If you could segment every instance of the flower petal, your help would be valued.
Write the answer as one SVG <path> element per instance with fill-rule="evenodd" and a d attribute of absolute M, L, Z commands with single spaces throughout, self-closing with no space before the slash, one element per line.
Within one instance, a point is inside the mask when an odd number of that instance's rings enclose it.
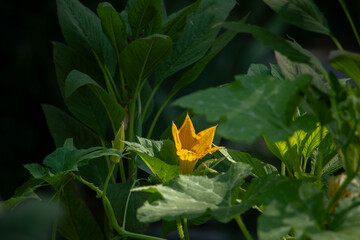
<path fill-rule="evenodd" d="M 197 141 L 194 127 L 189 116 L 187 115 L 183 124 L 179 130 L 179 137 L 181 144 L 182 148 L 190 150 L 194 144 L 196 144 Z"/>
<path fill-rule="evenodd" d="M 201 158 L 205 156 L 210 151 L 212 144 L 213 139 L 215 134 L 216 126 L 209 128 L 204 130 L 199 133 L 198 133 L 196 137 L 198 141 L 197 142 L 193 147 L 192 150 L 197 153 L 201 155 Z"/>
<path fill-rule="evenodd" d="M 182 145 L 180 141 L 179 134 L 179 132 L 175 124 L 173 122 L 172 125 L 172 132 L 176 148 L 178 151 L 182 149 Z"/>

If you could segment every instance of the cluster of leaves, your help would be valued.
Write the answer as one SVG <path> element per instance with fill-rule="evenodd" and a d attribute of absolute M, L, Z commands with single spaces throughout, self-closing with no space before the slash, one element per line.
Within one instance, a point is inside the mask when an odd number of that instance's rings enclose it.
<path fill-rule="evenodd" d="M 357 177 L 359 169 L 359 147 L 360 59 L 358 54 L 344 51 L 328 26 L 326 19 L 312 0 L 264 0 L 273 10 L 290 23 L 304 29 L 329 36 L 339 49 L 330 54 L 331 65 L 349 76 L 354 81 L 339 79 L 331 72 L 327 72 L 316 57 L 293 41 L 287 40 L 264 29 L 244 22 L 224 22 L 235 4 L 235 0 L 201 0 L 167 17 L 161 0 L 129 0 L 124 10 L 119 13 L 108 3 L 100 3 L 95 14 L 76 0 L 57 0 L 59 20 L 66 43 L 54 43 L 54 59 L 59 86 L 66 105 L 72 116 L 53 106 L 43 105 L 48 125 L 57 149 L 43 160 L 43 164 L 26 164 L 32 178 L 16 190 L 14 197 L 6 201 L 2 206 L 16 209 L 10 220 L 16 223 L 18 215 L 26 221 L 29 214 L 27 205 L 23 205 L 23 200 L 43 198 L 34 191 L 48 185 L 54 190 L 52 202 L 60 202 L 63 216 L 53 224 L 53 240 L 57 232 L 67 239 L 160 239 L 142 234 L 151 222 L 162 221 L 162 236 L 178 227 L 181 238 L 182 224 L 202 224 L 213 218 L 223 223 L 236 219 L 247 240 L 251 239 L 239 216 L 253 207 L 260 211 L 257 233 L 259 239 L 357 239 L 360 235 L 360 197 L 340 199 L 345 188 L 356 196 L 358 189 L 350 183 Z M 263 136 L 268 147 L 283 164 L 280 171 L 273 166 L 240 151 L 223 148 L 208 159 L 201 159 L 192 175 L 181 175 L 175 147 L 168 130 L 164 132 L 160 141 L 150 140 L 150 136 L 163 109 L 179 90 L 196 80 L 207 64 L 237 33 L 248 33 L 275 51 L 277 63 L 269 66 L 252 64 L 247 73 L 235 77 L 235 81 L 227 85 L 203 90 L 175 100 L 175 105 L 192 109 L 195 114 L 205 115 L 207 122 L 218 122 L 218 135 L 229 140 L 250 143 Z M 83 200 L 76 183 L 80 183 L 94 191 L 102 201 L 106 218 L 103 230 L 99 226 L 98 221 Z M 176 73 L 179 77 L 164 103 L 152 119 L 153 98 L 161 84 Z M 346 180 L 337 187 L 333 195 L 328 196 L 328 178 L 339 170 L 347 172 Z M 0 218 L 0 228 L 11 226 L 6 212 Z M 148 132 L 144 134 L 141 126 L 149 119 L 153 120 Z M 56 221 L 40 214 L 39 223 Z M 137 176 L 138 168 L 149 175 L 141 180 Z M 47 232 L 36 233 L 33 238 L 47 238 Z M 52 215 L 57 216 L 60 208 L 51 208 Z M 185 118 L 184 114 L 175 120 L 176 124 Z M 14 235 L 0 235 L 4 239 Z M 221 27 L 227 29 L 219 34 Z M 15 207 L 21 205 L 25 211 Z"/>

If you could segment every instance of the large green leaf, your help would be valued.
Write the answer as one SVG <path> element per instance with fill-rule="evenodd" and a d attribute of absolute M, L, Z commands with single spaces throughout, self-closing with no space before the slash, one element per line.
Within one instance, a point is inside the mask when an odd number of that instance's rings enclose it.
<path fill-rule="evenodd" d="M 117 55 L 118 54 L 124 49 L 126 40 L 126 27 L 121 17 L 113 7 L 110 3 L 105 2 L 99 4 L 97 10 L 97 12 L 101 20 L 101 23 L 102 27 L 110 42 L 116 51 Z"/>
<path fill-rule="evenodd" d="M 353 79 L 358 87 L 360 86 L 360 55 L 355 53 L 343 51 L 334 51 L 330 53 L 330 62 L 331 64 L 334 68 L 343 72 L 347 75 Z"/>
<path fill-rule="evenodd" d="M 291 231 L 297 239 L 301 239 L 306 234 L 319 232 L 322 227 L 322 222 L 325 211 L 325 198 L 322 191 L 310 183 L 304 183 L 280 177 L 278 181 L 273 181 L 271 188 L 269 188 L 262 193 L 259 198 L 264 205 L 265 210 L 259 218 L 258 221 L 258 233 L 259 239 L 274 240 L 278 239 L 286 235 Z"/>
<path fill-rule="evenodd" d="M 224 120 L 219 126 L 217 133 L 230 140 L 252 142 L 258 137 L 264 134 L 272 141 L 282 140 L 292 135 L 295 130 L 304 128 L 306 129 L 314 127 L 315 120 L 308 116 L 298 119 L 294 122 L 291 121 L 300 99 L 299 90 L 310 83 L 311 77 L 308 75 L 303 75 L 292 81 L 285 80 L 281 81 L 269 75 L 258 75 L 254 76 L 238 75 L 233 83 L 224 87 L 216 88 L 211 88 L 197 92 L 181 98 L 174 103 L 185 108 L 192 108 L 197 114 L 204 114 L 209 122 Z"/>
<path fill-rule="evenodd" d="M 112 98 L 105 90 L 92 79 L 87 75 L 83 73 L 76 70 L 72 70 L 68 76 L 65 83 L 65 97 L 68 98 L 75 92 L 80 88 L 84 86 L 88 86 L 92 91 L 99 99 L 103 105 L 110 120 L 114 132 L 117 132 L 125 116 L 125 112 L 121 105 L 117 103 L 116 99 Z"/>
<path fill-rule="evenodd" d="M 73 143 L 72 139 L 67 139 L 65 142 L 63 147 L 57 149 L 43 160 L 44 164 L 52 169 L 56 172 L 77 171 L 79 166 L 80 167 L 88 164 L 89 160 L 97 158 L 104 156 L 113 156 L 122 157 L 121 151 L 114 149 L 107 149 L 103 147 L 94 147 L 87 149 L 76 149 Z"/>
<path fill-rule="evenodd" d="M 201 1 L 202 0 L 197 0 L 196 2 L 172 14 L 168 17 L 162 28 L 162 32 L 164 35 L 168 35 L 174 42 L 184 34 L 184 28 L 186 24 L 187 18 L 189 15 L 197 10 Z"/>
<path fill-rule="evenodd" d="M 223 148 L 225 149 L 220 149 L 219 152 L 227 159 L 231 162 L 240 162 L 245 163 L 251 166 L 252 168 L 252 174 L 258 177 L 273 174 L 279 174 L 277 170 L 273 165 L 267 164 L 263 162 L 256 158 L 252 158 L 251 155 L 246 153 L 230 149 Z"/>
<path fill-rule="evenodd" d="M 148 77 L 163 60 L 169 56 L 172 50 L 172 40 L 168 36 L 155 34 L 146 38 L 138 39 L 129 44 L 122 52 L 120 55 L 121 62 L 119 64 L 124 73 L 125 78 L 130 87 L 134 90 L 141 85 L 144 79 Z"/>
<path fill-rule="evenodd" d="M 229 22 L 224 24 L 224 27 L 230 30 L 245 33 L 249 33 L 253 35 L 253 37 L 260 41 L 265 45 L 270 48 L 279 52 L 293 61 L 296 62 L 309 64 L 325 72 L 325 71 L 319 59 L 315 57 L 312 53 L 302 48 L 297 44 L 287 40 L 268 31 L 264 29 L 257 26 L 248 24 L 240 23 Z"/>
<path fill-rule="evenodd" d="M 184 35 L 176 41 L 173 52 L 169 58 L 162 64 L 157 75 L 157 81 L 162 81 L 169 76 L 201 59 L 211 46 L 220 29 L 220 24 L 225 20 L 235 4 L 235 0 L 229 0 L 225 1 L 221 0 L 202 0 L 196 12 L 188 16 L 186 25 L 184 31 Z"/>
<path fill-rule="evenodd" d="M 132 182 L 126 182 L 128 183 L 109 184 L 107 191 L 107 195 L 110 202 L 113 207 L 114 212 L 117 219 L 120 225 L 123 225 L 125 213 L 126 213 L 126 221 L 125 230 L 133 232 L 143 232 L 147 229 L 147 224 L 141 222 L 137 219 L 136 214 L 137 209 L 143 205 L 149 195 L 148 193 L 140 192 L 131 192 L 132 187 L 133 189 L 134 183 Z M 127 201 L 129 203 L 126 205 Z"/>
<path fill-rule="evenodd" d="M 63 188 L 60 194 L 60 199 L 63 204 L 64 208 L 64 216 L 58 224 L 58 230 L 63 237 L 69 240 L 101 240 L 105 238 L 100 228 L 95 219 L 83 200 L 81 198 L 78 190 L 74 181 L 69 181 Z"/>
<path fill-rule="evenodd" d="M 50 105 L 43 104 L 42 107 L 47 121 L 48 127 L 55 143 L 55 147 L 61 147 L 67 138 L 73 138 L 76 146 L 80 148 L 87 148 L 97 146 L 99 146 L 101 143 L 98 137 L 94 132 L 84 125 L 77 120 L 67 114 L 60 109 Z"/>
<path fill-rule="evenodd" d="M 77 0 L 57 0 L 59 22 L 64 37 L 66 41 L 70 46 L 80 50 L 90 55 L 94 53 L 110 68 L 110 72 L 114 73 L 116 65 L 116 58 L 114 50 L 103 32 L 100 19 L 89 9 L 83 5 Z"/>
<path fill-rule="evenodd" d="M 161 0 L 138 0 L 133 4 L 132 4 L 131 8 L 128 12 L 128 21 L 132 31 L 133 40 L 143 36 L 148 36 L 158 32 L 159 29 L 160 31 L 162 18 L 161 13 Z"/>
<path fill-rule="evenodd" d="M 159 141 L 155 141 L 142 138 L 138 138 L 140 143 L 128 142 L 124 142 L 129 146 L 131 150 L 137 153 L 144 162 L 151 172 L 163 182 L 168 182 L 175 177 L 181 174 L 180 169 L 178 165 L 178 157 L 176 154 L 176 150 L 173 142 L 169 140 Z M 142 169 L 144 168 L 140 166 Z"/>
<path fill-rule="evenodd" d="M 213 210 L 213 211 L 230 206 L 232 197 L 231 193 L 242 184 L 244 178 L 250 174 L 251 169 L 248 165 L 241 163 L 234 163 L 229 171 L 214 178 L 209 178 L 205 176 L 189 176 L 181 175 L 167 184 L 136 188 L 135 191 L 143 191 L 153 193 L 152 201 L 146 201 L 144 205 L 138 209 L 137 216 L 142 222 L 153 222 L 161 219 L 171 221 L 181 217 L 192 219 L 205 215 Z M 222 221 L 222 214 L 214 216 L 218 219 Z"/>
<path fill-rule="evenodd" d="M 329 35 L 331 34 L 328 25 L 326 18 L 324 16 L 313 1 L 314 0 L 262 0 L 283 18 L 289 22 L 297 26 L 306 30 L 324 34 Z"/>
<path fill-rule="evenodd" d="M 63 98 L 64 96 L 65 80 L 70 72 L 75 69 L 84 73 L 88 75 L 98 83 L 103 86 L 106 86 L 103 78 L 103 74 L 96 61 L 87 55 L 73 48 L 61 43 L 57 42 L 53 42 L 53 56 L 58 84 L 60 88 Z"/>
<path fill-rule="evenodd" d="M 231 31 L 226 31 L 217 38 L 215 40 L 210 50 L 197 62 L 188 70 L 187 70 L 175 84 L 172 88 L 171 93 L 175 93 L 181 89 L 182 88 L 188 85 L 197 79 L 206 66 L 224 47 L 235 37 L 236 33 Z"/>

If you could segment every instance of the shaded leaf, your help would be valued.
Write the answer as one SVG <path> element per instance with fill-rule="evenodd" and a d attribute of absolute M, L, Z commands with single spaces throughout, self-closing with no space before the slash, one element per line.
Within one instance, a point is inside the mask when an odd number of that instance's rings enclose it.
<path fill-rule="evenodd" d="M 327 21 L 323 14 L 312 0 L 262 0 L 283 18 L 287 21 L 297 26 L 306 30 L 324 34 L 331 35 L 328 25 Z"/>
<path fill-rule="evenodd" d="M 131 88 L 135 91 L 137 87 L 140 87 L 141 83 L 148 77 L 163 60 L 169 56 L 172 50 L 172 40 L 168 36 L 155 34 L 146 38 L 138 39 L 129 44 L 122 52 L 120 55 L 121 62 L 119 64 L 124 73 L 124 77 Z"/>
<path fill-rule="evenodd" d="M 126 224 L 125 229 L 132 232 L 144 232 L 148 225 L 141 222 L 136 218 L 136 212 L 139 207 L 141 207 L 146 200 L 148 198 L 149 194 L 141 192 L 129 192 L 133 187 L 133 182 L 126 182 L 128 183 L 109 184 L 107 191 L 107 195 L 110 202 L 113 207 L 115 215 L 120 225 L 123 226 L 124 215 L 126 210 Z M 126 203 L 128 199 L 128 205 L 126 209 Z"/>
<path fill-rule="evenodd" d="M 358 87 L 360 86 L 360 55 L 355 53 L 343 51 L 337 51 L 339 50 L 335 51 L 330 52 L 330 64 L 336 69 L 341 71 L 353 79 Z"/>
<path fill-rule="evenodd" d="M 325 72 L 325 71 L 319 59 L 318 59 L 310 52 L 302 48 L 298 45 L 290 41 L 288 41 L 279 36 L 276 35 L 264 29 L 257 26 L 248 24 L 240 23 L 229 22 L 222 25 L 227 29 L 239 32 L 245 33 L 249 33 L 253 35 L 253 37 L 260 41 L 265 45 L 270 48 L 279 52 L 293 61 L 296 62 L 309 64 Z"/>
<path fill-rule="evenodd" d="M 117 54 L 118 54 L 123 50 L 125 46 L 126 36 L 126 27 L 120 15 L 113 7 L 110 3 L 105 2 L 99 4 L 97 10 L 97 12 L 101 20 L 101 25 L 111 44 L 114 48 L 115 49 Z"/>
<path fill-rule="evenodd" d="M 137 39 L 143 35 L 148 36 L 157 32 L 161 27 L 162 16 L 161 15 L 161 6 L 162 8 L 161 0 L 138 0 L 130 4 L 132 5 L 128 13 L 128 21 L 132 31 L 133 39 Z"/>
<path fill-rule="evenodd" d="M 64 38 L 69 45 L 86 53 L 92 56 L 92 50 L 109 68 L 111 73 L 114 73 L 116 65 L 116 58 L 113 49 L 108 40 L 103 32 L 100 19 L 89 9 L 83 5 L 77 0 L 57 0 L 59 22 Z"/>
<path fill-rule="evenodd" d="M 184 35 L 176 41 L 173 52 L 169 58 L 162 64 L 157 74 L 157 81 L 160 82 L 180 70 L 192 64 L 202 58 L 211 46 L 220 29 L 220 24 L 224 21 L 235 4 L 234 0 L 223 1 L 221 0 L 202 0 L 196 12 L 195 12 L 187 17 L 187 22 L 184 31 Z"/>
<path fill-rule="evenodd" d="M 87 149 L 76 149 L 73 143 L 72 139 L 68 139 L 64 144 L 64 146 L 55 150 L 54 152 L 47 156 L 44 160 L 44 164 L 52 169 L 56 172 L 77 171 L 78 167 L 82 166 L 87 165 L 90 159 L 98 158 L 104 156 L 115 156 L 122 157 L 121 151 L 114 149 L 107 149 L 103 147 L 94 147 Z"/>
<path fill-rule="evenodd" d="M 88 86 L 92 92 L 96 95 L 103 105 L 110 120 L 114 132 L 117 132 L 125 116 L 125 112 L 121 105 L 117 103 L 116 99 L 114 99 L 100 86 L 92 79 L 87 75 L 83 73 L 76 70 L 72 70 L 68 76 L 65 83 L 65 97 L 68 98 L 75 92 L 80 88 L 84 86 Z"/>
<path fill-rule="evenodd" d="M 75 239 L 78 240 L 101 240 L 105 238 L 100 228 L 91 212 L 88 208 L 85 203 L 81 198 L 77 188 L 75 182 L 71 181 L 65 185 L 60 195 L 60 199 L 64 206 L 64 216 L 58 224 L 58 230 L 61 235 L 65 238 L 71 240 Z"/>

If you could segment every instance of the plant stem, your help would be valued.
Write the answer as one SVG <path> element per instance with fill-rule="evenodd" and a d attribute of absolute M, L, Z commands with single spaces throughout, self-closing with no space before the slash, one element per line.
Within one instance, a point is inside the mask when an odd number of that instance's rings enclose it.
<path fill-rule="evenodd" d="M 87 181 L 80 176 L 75 174 L 75 172 L 74 174 L 72 171 L 71 176 L 80 182 L 96 192 L 97 194 L 97 196 L 102 196 L 103 192 L 102 190 L 101 190 L 97 187 L 91 183 Z"/>
<path fill-rule="evenodd" d="M 236 218 L 235 216 L 235 219 L 239 227 L 243 233 L 246 239 L 249 240 L 253 240 L 252 236 L 251 236 L 243 222 L 240 215 L 239 214 Z"/>
<path fill-rule="evenodd" d="M 189 237 L 188 227 L 187 222 L 187 218 L 184 218 L 183 221 L 185 235 L 185 239 L 187 240 L 191 239 Z"/>
<path fill-rule="evenodd" d="M 330 37 L 333 41 L 339 50 L 343 50 L 343 48 L 337 39 L 334 35 L 330 34 Z"/>
<path fill-rule="evenodd" d="M 104 184 L 103 192 L 102 197 L 105 212 L 109 220 L 113 227 L 121 236 L 131 238 L 149 240 L 163 240 L 165 239 L 145 235 L 129 232 L 120 227 L 116 219 L 115 214 L 110 202 L 107 197 L 106 195 L 107 187 L 113 172 L 116 164 L 112 163 L 110 170 Z"/>
<path fill-rule="evenodd" d="M 177 92 L 174 92 L 170 94 L 164 102 L 156 114 L 149 129 L 147 136 L 147 138 L 151 138 L 151 135 L 154 129 L 158 119 L 160 116 L 162 112 L 167 105 L 168 103 Z"/>
<path fill-rule="evenodd" d="M 154 88 L 151 93 L 149 97 L 150 98 L 148 98 L 141 116 L 142 120 L 144 120 L 145 115 L 148 110 L 149 107 L 152 99 L 153 99 L 154 96 L 160 86 L 162 82 L 161 80 Z"/>
<path fill-rule="evenodd" d="M 110 172 L 110 161 L 108 156 L 105 156 L 107 163 L 108 169 Z M 103 147 L 106 147 L 104 140 L 101 138 L 100 139 L 101 143 Z M 112 182 L 115 183 L 115 178 L 112 174 L 111 178 L 112 176 Z"/>
<path fill-rule="evenodd" d="M 57 220 L 53 225 L 52 234 L 52 238 L 50 239 L 55 240 L 56 240 L 57 230 Z"/>
<path fill-rule="evenodd" d="M 343 9 L 347 17 L 353 31 L 357 41 L 360 47 L 360 39 L 357 31 L 353 21 L 345 3 L 343 0 L 339 0 L 339 2 Z"/>
<path fill-rule="evenodd" d="M 126 225 L 127 212 L 128 206 L 131 194 L 131 189 L 133 189 L 136 183 L 134 180 L 134 183 L 132 185 L 127 198 L 125 207 L 124 211 L 123 222 L 123 226 L 122 226 L 125 231 L 126 227 L 125 229 Z"/>
<path fill-rule="evenodd" d="M 284 176 L 285 176 L 286 168 L 285 164 L 283 161 L 281 164 L 281 175 Z"/>
<path fill-rule="evenodd" d="M 185 238 L 182 225 L 181 220 L 179 217 L 177 220 L 177 226 L 179 234 L 180 240 L 185 240 Z"/>

